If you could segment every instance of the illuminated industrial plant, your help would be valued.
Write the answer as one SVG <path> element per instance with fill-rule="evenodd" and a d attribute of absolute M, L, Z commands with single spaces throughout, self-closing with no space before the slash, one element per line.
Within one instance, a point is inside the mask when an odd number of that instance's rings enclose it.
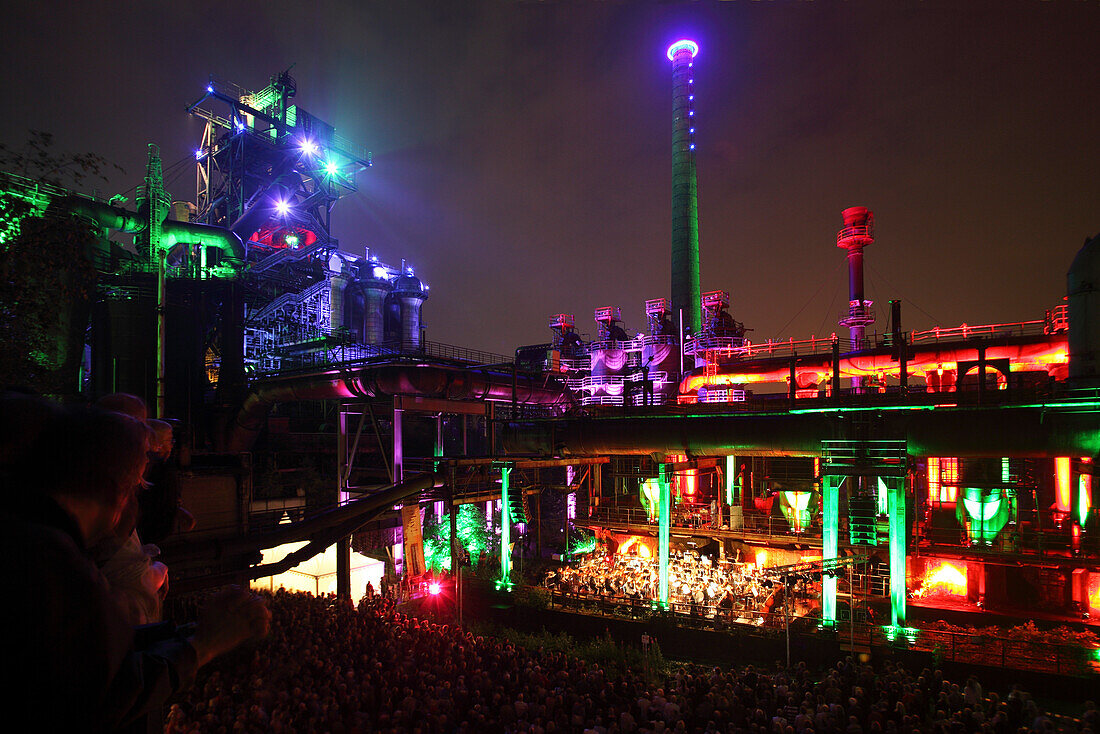
<path fill-rule="evenodd" d="M 134 209 L 5 174 L 2 192 L 29 205 L 28 216 L 75 217 L 93 228 L 96 280 L 86 328 L 72 330 L 70 352 L 84 356 L 67 380 L 84 398 L 120 391 L 144 396 L 159 416 L 180 418 L 190 464 L 184 490 L 203 502 L 204 530 L 178 538 L 171 564 L 182 585 L 250 578 L 270 587 L 295 564 L 334 546 L 331 563 L 311 570 L 304 584 L 350 596 L 352 571 L 378 567 L 419 579 L 447 569 L 461 601 L 462 568 L 491 563 L 496 589 L 508 593 L 524 582 L 525 553 L 573 564 L 579 557 L 620 556 L 657 573 L 644 606 L 691 617 L 669 580 L 677 558 L 704 556 L 711 567 L 738 569 L 776 588 L 760 608 L 729 609 L 729 626 L 777 625 L 790 582 L 813 590 L 798 616 L 831 633 L 844 624 L 874 626 L 892 642 L 920 640 L 914 628 L 947 606 L 976 617 L 996 608 L 1044 609 L 1064 620 L 1100 613 L 1100 516 L 1092 495 L 1100 444 L 1100 299 L 1096 294 L 1100 239 L 1089 240 L 1069 268 L 1065 301 L 1027 321 L 903 331 L 900 299 L 876 315 L 863 283 L 865 248 L 875 241 L 873 212 L 863 205 L 842 210 L 840 232 L 821 232 L 821 247 L 846 257 L 848 305 L 827 317 L 841 331 L 779 340 L 750 338 L 729 290 L 701 291 L 695 141 L 694 41 L 684 39 L 666 49 L 673 73 L 671 271 L 670 292 L 638 294 L 646 323 L 634 332 L 618 303 L 595 308 L 590 339 L 564 303 L 545 323 L 549 340 L 497 355 L 427 340 L 421 315 L 430 291 L 408 262 L 387 263 L 362 242 L 339 243 L 329 218 L 371 165 L 371 154 L 296 104 L 298 86 L 284 71 L 257 92 L 212 78 L 188 110 L 204 122 L 193 162 L 197 184 L 192 203 L 167 193 L 158 147 L 149 146 L 146 173 Z M 451 587 L 432 576 L 426 593 L 449 601 Z M 259 499 L 260 480 L 294 491 Z M 19 236 L 19 222 L 5 222 L 0 245 Z"/>

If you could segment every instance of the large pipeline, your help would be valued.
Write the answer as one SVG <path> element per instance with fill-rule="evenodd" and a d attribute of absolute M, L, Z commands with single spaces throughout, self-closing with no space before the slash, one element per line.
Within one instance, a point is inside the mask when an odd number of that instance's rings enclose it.
<path fill-rule="evenodd" d="M 171 562 L 200 562 L 234 558 L 246 563 L 262 550 L 277 547 L 284 544 L 309 540 L 305 546 L 288 554 L 277 562 L 252 566 L 247 570 L 248 578 L 253 579 L 280 574 L 319 554 L 342 538 L 348 537 L 364 525 L 389 510 L 394 504 L 429 488 L 442 486 L 443 480 L 440 475 L 426 474 L 382 490 L 305 520 L 278 528 L 274 532 L 259 536 L 246 536 L 222 542 L 198 541 L 178 541 L 166 547 L 164 555 Z M 239 576 L 237 571 L 228 571 L 217 575 L 205 574 L 202 581 L 205 586 L 236 581 Z"/>
<path fill-rule="evenodd" d="M 190 540 L 184 536 L 170 541 L 164 548 L 164 554 L 170 558 L 194 560 L 204 560 L 236 555 L 245 555 L 286 544 L 306 540 L 326 541 L 328 536 L 343 537 L 350 534 L 372 519 L 374 513 L 386 510 L 394 504 L 420 492 L 443 484 L 443 475 L 425 474 L 401 483 L 384 488 L 366 497 L 359 498 L 301 521 L 280 526 L 268 534 L 245 536 L 214 543 L 206 539 Z M 331 545 L 331 541 L 321 546 L 321 550 Z"/>
<path fill-rule="evenodd" d="M 685 375 L 680 382 L 680 394 L 690 394 L 701 387 L 772 383 L 781 383 L 789 379 L 791 358 L 796 360 L 795 371 L 799 387 L 821 384 L 828 379 L 833 367 L 831 356 L 821 354 L 802 357 L 779 357 L 772 359 L 757 359 L 740 364 L 720 365 L 717 375 L 707 375 L 704 369 L 697 369 Z M 1010 343 L 985 342 L 986 360 L 1009 359 L 1013 364 L 1045 369 L 1057 378 L 1065 378 L 1068 346 L 1065 333 L 1031 337 L 1012 337 Z M 944 365 L 954 365 L 961 361 L 974 361 L 978 359 L 978 345 L 972 340 L 965 344 L 946 344 L 918 349 L 907 361 L 908 374 L 933 372 Z M 892 350 L 885 348 L 841 357 L 839 361 L 839 373 L 842 378 L 860 377 L 882 374 L 898 375 L 900 364 Z"/>
<path fill-rule="evenodd" d="M 219 249 L 228 260 L 243 262 L 245 255 L 245 247 L 240 237 L 225 229 L 197 223 L 189 223 L 167 220 L 162 223 L 163 242 L 171 248 L 177 245 L 202 245 Z M 101 229 L 111 229 L 126 233 L 139 233 L 148 228 L 148 216 L 83 197 L 74 195 L 65 198 L 60 204 L 74 214 L 94 221 Z"/>
<path fill-rule="evenodd" d="M 514 401 L 518 403 L 544 405 L 571 404 L 572 396 L 564 386 L 545 383 L 541 378 L 480 369 L 421 364 L 393 364 L 349 370 L 333 370 L 274 379 L 257 384 L 245 400 L 239 413 L 230 427 L 226 442 L 226 451 L 248 451 L 262 427 L 270 408 L 276 403 L 308 400 L 380 398 L 397 395 L 411 395 L 454 400 L 469 400 Z"/>
<path fill-rule="evenodd" d="M 820 412 L 761 414 L 714 414 L 631 416 L 611 418 L 573 419 L 511 424 L 501 431 L 505 452 L 527 455 L 566 456 L 681 454 L 692 456 L 748 455 L 769 456 L 821 456 L 823 440 L 845 438 L 852 413 L 826 409 Z M 872 411 L 879 438 L 905 439 L 910 456 L 1019 457 L 1100 456 L 1100 410 L 1042 407 L 930 408 Z"/>

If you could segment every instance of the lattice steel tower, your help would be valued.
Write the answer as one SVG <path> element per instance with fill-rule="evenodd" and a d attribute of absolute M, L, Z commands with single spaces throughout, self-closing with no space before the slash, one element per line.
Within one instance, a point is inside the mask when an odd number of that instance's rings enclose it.
<path fill-rule="evenodd" d="M 293 104 L 297 85 L 287 71 L 271 77 L 268 87 L 254 92 L 212 77 L 203 96 L 188 111 L 206 121 L 202 139 L 195 153 L 197 166 L 196 220 L 232 229 L 248 244 L 253 273 L 262 271 L 282 261 L 299 260 L 311 254 L 337 249 L 330 232 L 330 213 L 338 198 L 357 190 L 355 175 L 371 164 L 371 153 L 336 134 L 334 127 Z"/>

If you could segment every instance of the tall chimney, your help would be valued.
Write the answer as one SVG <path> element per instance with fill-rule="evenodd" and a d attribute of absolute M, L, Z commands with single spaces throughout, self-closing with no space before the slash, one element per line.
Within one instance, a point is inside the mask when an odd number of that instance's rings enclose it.
<path fill-rule="evenodd" d="M 672 44 L 666 53 L 673 66 L 672 199 L 671 299 L 673 321 L 679 322 L 682 313 L 684 331 L 697 336 L 701 329 L 698 222 L 694 130 L 694 91 L 692 61 L 699 51 L 698 43 L 684 38 Z"/>
<path fill-rule="evenodd" d="M 874 242 L 874 222 L 873 213 L 865 207 L 851 207 L 843 210 L 844 226 L 837 234 L 837 246 L 847 250 L 849 278 L 849 302 L 847 312 L 839 320 L 839 326 L 848 327 L 853 351 L 862 349 L 866 326 L 876 321 L 871 307 L 873 302 L 864 298 L 863 248 Z M 864 384 L 861 377 L 852 377 L 852 388 L 859 389 Z"/>

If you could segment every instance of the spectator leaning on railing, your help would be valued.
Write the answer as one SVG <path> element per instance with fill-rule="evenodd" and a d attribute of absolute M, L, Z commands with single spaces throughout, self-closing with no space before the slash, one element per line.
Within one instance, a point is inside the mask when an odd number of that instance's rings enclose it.
<path fill-rule="evenodd" d="M 58 409 L 26 398 L 0 400 L 1 476 L 8 489 L 8 501 L 0 512 L 5 532 L 0 537 L 0 562 L 6 582 L 19 591 L 5 599 L 8 624 L 0 695 L 6 711 L 22 713 L 27 731 L 111 731 L 161 706 L 169 695 L 189 683 L 197 668 L 249 638 L 265 634 L 270 616 L 262 602 L 246 592 L 228 592 L 213 599 L 201 618 L 194 636 L 185 640 L 165 627 L 158 634 L 146 629 L 141 637 L 152 642 L 137 648 L 133 630 L 86 549 L 114 533 L 146 467 L 146 432 L 142 423 L 126 415 L 93 408 Z M 11 421 L 27 418 L 23 432 L 13 429 Z"/>

